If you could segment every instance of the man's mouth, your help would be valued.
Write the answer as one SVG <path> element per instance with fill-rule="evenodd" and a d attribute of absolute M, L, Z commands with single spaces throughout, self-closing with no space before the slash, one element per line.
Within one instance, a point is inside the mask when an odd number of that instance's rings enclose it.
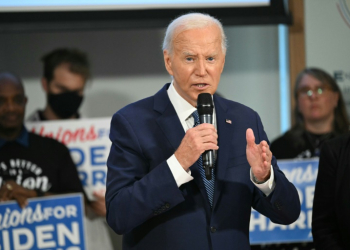
<path fill-rule="evenodd" d="M 195 86 L 199 88 L 203 88 L 207 86 L 209 84 L 201 83 L 199 84 L 194 84 Z"/>
<path fill-rule="evenodd" d="M 7 121 L 10 122 L 18 121 L 20 118 L 21 117 L 17 114 L 7 114 L 2 116 L 1 115 L 1 120 Z"/>

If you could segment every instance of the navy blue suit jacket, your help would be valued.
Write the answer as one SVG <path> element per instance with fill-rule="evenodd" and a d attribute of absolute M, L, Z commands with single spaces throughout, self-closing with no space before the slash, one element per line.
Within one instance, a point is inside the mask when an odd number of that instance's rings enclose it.
<path fill-rule="evenodd" d="M 215 189 L 213 205 L 211 209 L 200 174 L 195 164 L 190 169 L 194 179 L 178 188 L 166 161 L 176 150 L 185 134 L 184 130 L 167 95 L 168 83 L 155 95 L 127 106 L 116 113 L 112 118 L 110 136 L 112 145 L 108 161 L 107 188 L 106 195 L 107 221 L 117 234 L 123 234 L 123 249 L 182 250 L 201 250 L 250 249 L 249 238 L 249 226 L 251 207 L 268 217 L 275 223 L 286 224 L 292 223 L 299 217 L 300 205 L 296 189 L 285 177 L 278 167 L 274 157 L 272 161 L 276 186 L 273 192 L 267 197 L 250 181 L 250 168 L 246 156 L 246 129 L 252 127 L 257 143 L 267 138 L 258 114 L 245 106 L 213 95 L 216 113 L 219 149 L 217 153 Z M 225 122 L 226 119 L 232 120 L 232 124 Z"/>

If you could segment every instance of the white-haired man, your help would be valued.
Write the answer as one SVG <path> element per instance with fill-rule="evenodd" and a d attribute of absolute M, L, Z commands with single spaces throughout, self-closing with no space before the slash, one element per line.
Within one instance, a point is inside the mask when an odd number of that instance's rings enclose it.
<path fill-rule="evenodd" d="M 106 195 L 107 221 L 117 234 L 123 234 L 123 249 L 182 250 L 237 249 L 241 250 L 249 249 L 249 221 L 252 207 L 267 216 L 276 223 L 287 224 L 294 222 L 298 218 L 300 211 L 300 204 L 296 189 L 285 177 L 279 169 L 267 143 L 267 138 L 259 117 L 256 112 L 240 104 L 219 97 L 215 95 L 225 63 L 226 39 L 221 23 L 211 16 L 198 13 L 193 13 L 178 17 L 169 25 L 164 39 L 163 52 L 166 69 L 172 77 L 172 82 L 166 85 L 155 95 L 127 106 L 119 111 L 113 116 L 110 135 L 112 146 L 108 160 L 107 189 Z M 215 108 L 213 116 L 214 124 L 198 124 L 196 110 L 197 100 L 199 93 L 211 93 Z M 201 154 L 207 150 L 215 150 L 217 155 L 211 181 L 202 178 Z"/>

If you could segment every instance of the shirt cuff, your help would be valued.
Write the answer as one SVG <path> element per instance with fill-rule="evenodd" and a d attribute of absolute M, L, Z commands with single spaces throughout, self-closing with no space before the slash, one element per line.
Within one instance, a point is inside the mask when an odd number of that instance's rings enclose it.
<path fill-rule="evenodd" d="M 167 160 L 167 163 L 172 173 L 178 187 L 182 186 L 181 185 L 190 181 L 194 179 L 193 178 L 191 175 L 191 171 L 186 172 L 176 158 L 174 154 Z"/>
<path fill-rule="evenodd" d="M 271 164 L 270 171 L 270 178 L 265 182 L 261 184 L 258 184 L 253 181 L 253 174 L 251 170 L 250 171 L 250 178 L 254 185 L 258 188 L 267 196 L 274 190 L 275 186 L 274 175 L 274 171 L 272 166 Z"/>

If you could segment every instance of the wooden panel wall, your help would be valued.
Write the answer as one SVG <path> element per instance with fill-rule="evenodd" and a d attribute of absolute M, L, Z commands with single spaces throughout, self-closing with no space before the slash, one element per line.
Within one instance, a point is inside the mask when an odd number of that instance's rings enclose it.
<path fill-rule="evenodd" d="M 290 95 L 291 105 L 291 121 L 293 126 L 294 122 L 293 111 L 295 106 L 294 93 L 295 80 L 298 73 L 306 67 L 305 50 L 305 36 L 304 13 L 304 0 L 289 0 L 289 9 L 292 14 L 293 20 L 293 24 L 289 28 L 289 41 L 290 73 L 290 89 L 291 97 Z"/>

